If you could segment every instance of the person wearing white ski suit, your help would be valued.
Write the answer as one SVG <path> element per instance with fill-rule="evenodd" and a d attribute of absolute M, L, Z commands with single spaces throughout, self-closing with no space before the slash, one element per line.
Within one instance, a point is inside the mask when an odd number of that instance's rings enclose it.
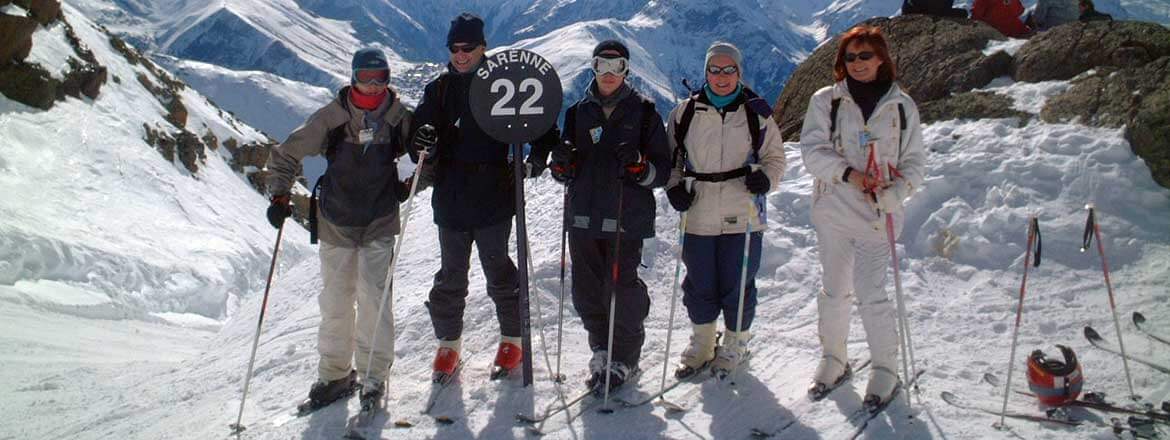
<path fill-rule="evenodd" d="M 898 380 L 896 360 L 899 346 L 894 305 L 886 291 L 887 269 L 891 263 L 884 214 L 892 212 L 895 236 L 901 235 L 904 217 L 903 202 L 923 183 L 925 160 L 919 112 L 914 102 L 894 81 L 891 61 L 888 91 L 881 95 L 867 120 L 850 90 L 853 79 L 842 80 L 815 93 L 810 101 L 801 132 L 800 146 L 805 168 L 815 177 L 811 216 L 818 238 L 819 256 L 823 273 L 823 287 L 818 296 L 819 333 L 824 353 L 813 382 L 832 385 L 844 372 L 848 361 L 846 342 L 850 321 L 850 298 L 855 296 L 871 353 L 872 367 L 866 395 L 889 399 Z M 849 180 L 861 178 L 866 174 L 870 143 L 876 150 L 876 161 L 886 178 L 878 200 L 843 179 L 849 170 Z M 831 133 L 831 108 L 833 100 L 839 100 L 835 130 Z M 888 165 L 896 168 L 901 175 L 888 180 Z M 851 42 L 850 51 L 862 41 L 843 40 Z M 900 114 L 904 114 L 905 124 L 903 129 Z M 862 145 L 866 132 L 869 143 Z M 881 34 L 876 29 L 868 28 L 871 33 Z M 845 58 L 843 49 L 838 58 Z M 871 48 L 869 57 L 875 57 Z"/>

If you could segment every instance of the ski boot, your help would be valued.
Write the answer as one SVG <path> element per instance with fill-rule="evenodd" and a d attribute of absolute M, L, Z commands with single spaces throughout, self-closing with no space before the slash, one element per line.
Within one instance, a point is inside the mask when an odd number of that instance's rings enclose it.
<path fill-rule="evenodd" d="M 592 382 L 590 386 L 595 397 L 601 397 L 605 395 L 606 385 L 605 373 L 608 373 L 609 379 L 609 391 L 612 392 L 626 383 L 638 371 L 636 367 L 630 367 L 621 362 L 611 362 L 611 364 L 606 372 L 599 373 L 591 378 Z"/>
<path fill-rule="evenodd" d="M 455 374 L 460 362 L 461 338 L 451 341 L 441 340 L 433 362 L 433 372 L 432 379 L 434 383 L 444 383 L 449 381 Z"/>
<path fill-rule="evenodd" d="M 499 344 L 490 379 L 495 380 L 508 376 L 512 370 L 516 369 L 521 365 L 523 358 L 523 353 L 521 345 L 521 339 L 518 337 L 512 337 L 504 336 Z"/>
<path fill-rule="evenodd" d="M 590 360 L 589 365 L 589 375 L 584 383 L 589 389 L 593 390 L 599 381 L 603 382 L 606 368 L 605 369 L 608 354 L 607 351 L 602 349 L 593 351 L 593 355 Z"/>
<path fill-rule="evenodd" d="M 897 374 L 893 371 L 884 367 L 876 366 L 872 368 L 863 404 L 866 410 L 872 413 L 880 410 L 887 405 L 894 398 L 901 387 L 902 383 Z"/>
<path fill-rule="evenodd" d="M 681 357 L 680 362 L 674 373 L 677 379 L 683 380 L 691 377 L 708 366 L 715 358 L 715 350 L 719 337 L 716 331 L 716 322 L 702 324 L 693 324 L 693 333 L 690 338 L 690 342 Z"/>
<path fill-rule="evenodd" d="M 343 378 L 331 381 L 327 381 L 319 380 L 312 385 L 309 394 L 308 399 L 298 406 L 298 415 L 303 416 L 329 405 L 335 402 L 349 397 L 359 388 L 359 384 L 357 380 L 357 374 L 355 370 L 351 370 L 349 374 Z"/>
<path fill-rule="evenodd" d="M 712 374 L 720 379 L 724 379 L 737 369 L 749 354 L 747 344 L 751 337 L 750 332 L 746 330 L 738 333 L 731 331 L 727 331 L 727 337 L 723 339 L 722 344 L 716 352 L 716 357 L 711 366 Z"/>
<path fill-rule="evenodd" d="M 381 403 L 385 388 L 385 380 L 375 380 L 371 379 L 364 382 L 360 396 L 361 411 L 366 413 L 382 408 Z"/>
<path fill-rule="evenodd" d="M 844 363 L 832 356 L 826 356 L 821 359 L 815 374 L 813 383 L 808 390 L 809 398 L 813 401 L 820 401 L 836 388 L 850 379 L 853 374 L 852 368 L 849 364 Z"/>

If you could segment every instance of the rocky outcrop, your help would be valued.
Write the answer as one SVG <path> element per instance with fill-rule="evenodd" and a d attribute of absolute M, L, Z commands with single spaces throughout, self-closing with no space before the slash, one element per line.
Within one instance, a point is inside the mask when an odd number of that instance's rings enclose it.
<path fill-rule="evenodd" d="M 1124 21 L 1104 22 L 1072 23 L 1060 26 L 1039 34 L 1027 42 L 1016 55 L 1014 77 L 1017 81 L 1032 82 L 1051 80 L 1067 80 L 1091 69 L 1102 67 L 1139 67 L 1165 56 L 1170 56 L 1170 29 L 1153 23 Z"/>
<path fill-rule="evenodd" d="M 1004 40 L 1003 36 L 997 31 L 981 22 L 951 19 L 922 15 L 911 15 L 891 18 L 874 18 L 863 23 L 881 28 L 891 46 L 891 55 L 897 65 L 898 81 L 917 102 L 924 103 L 985 86 L 994 78 L 1011 74 L 1012 57 L 1000 51 L 986 56 L 983 51 L 991 40 Z M 833 69 L 839 38 L 835 38 L 820 47 L 799 66 L 787 83 L 776 104 L 774 115 L 786 140 L 797 140 L 809 100 L 816 90 L 834 83 Z"/>
<path fill-rule="evenodd" d="M 32 18 L 43 25 L 47 25 L 61 18 L 61 5 L 59 0 L 15 0 L 15 4 L 27 10 Z"/>
<path fill-rule="evenodd" d="M 37 28 L 37 22 L 30 18 L 10 15 L 0 14 L 0 35 L 4 36 L 0 41 L 0 64 L 7 64 L 14 61 L 23 61 L 30 53 L 32 46 L 32 34 Z"/>
<path fill-rule="evenodd" d="M 1007 96 L 986 92 L 968 92 L 925 103 L 919 107 L 922 123 L 930 123 L 947 120 L 958 119 L 1013 118 L 1019 118 L 1021 125 L 1029 120 L 1031 115 L 1013 109 L 1013 99 Z"/>
<path fill-rule="evenodd" d="M 12 100 L 43 110 L 47 110 L 51 108 L 57 97 L 59 82 L 51 77 L 49 72 L 37 65 L 19 62 L 0 64 L 0 93 Z"/>
<path fill-rule="evenodd" d="M 1170 188 L 1170 54 L 1138 67 L 1119 68 L 1115 67 L 1096 67 L 1096 72 L 1076 79 L 1068 92 L 1049 100 L 1041 114 L 1042 119 L 1049 122 L 1062 122 L 1077 121 L 1089 125 L 1111 127 L 1125 127 L 1125 136 L 1136 154 L 1144 159 L 1150 168 L 1154 180 L 1164 187 Z"/>
<path fill-rule="evenodd" d="M 198 172 L 200 164 L 205 163 L 206 159 L 206 148 L 200 137 L 184 129 L 172 132 L 162 128 L 152 127 L 144 123 L 143 127 L 145 134 L 144 141 L 155 148 L 163 158 L 172 163 L 176 161 L 193 174 Z"/>

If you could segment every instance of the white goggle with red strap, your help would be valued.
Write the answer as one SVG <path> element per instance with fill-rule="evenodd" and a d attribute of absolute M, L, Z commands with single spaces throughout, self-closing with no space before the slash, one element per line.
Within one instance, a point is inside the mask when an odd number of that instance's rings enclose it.
<path fill-rule="evenodd" d="M 596 77 L 606 74 L 610 74 L 625 77 L 629 70 L 629 62 L 627 58 L 619 57 L 609 58 L 598 56 L 593 58 L 592 63 L 592 69 Z"/>

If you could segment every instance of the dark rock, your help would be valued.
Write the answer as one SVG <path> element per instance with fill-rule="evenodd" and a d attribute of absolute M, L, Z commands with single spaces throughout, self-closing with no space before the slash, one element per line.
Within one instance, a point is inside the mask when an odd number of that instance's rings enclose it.
<path fill-rule="evenodd" d="M 1067 80 L 1093 68 L 1108 66 L 1117 67 L 1138 67 L 1164 56 L 1170 55 L 1170 29 L 1154 23 L 1124 21 L 1098 22 L 1077 22 L 1059 26 L 1037 35 L 1027 42 L 1016 55 L 1014 77 L 1017 81 L 1034 82 L 1050 80 Z"/>
<path fill-rule="evenodd" d="M 88 63 L 93 64 L 99 64 L 93 53 L 86 44 L 82 42 L 75 32 L 71 24 L 64 20 L 63 21 L 66 39 L 70 44 L 79 58 Z"/>
<path fill-rule="evenodd" d="M 0 64 L 0 93 L 11 99 L 24 104 L 44 110 L 50 110 L 57 96 L 60 81 L 53 79 L 47 71 L 38 65 L 20 62 Z"/>
<path fill-rule="evenodd" d="M 176 137 L 176 150 L 179 159 L 183 166 L 193 174 L 198 172 L 199 164 L 206 161 L 206 155 L 204 145 L 201 141 L 198 136 L 186 130 L 181 130 Z"/>
<path fill-rule="evenodd" d="M 6 64 L 12 61 L 23 61 L 30 53 L 32 46 L 32 41 L 31 37 L 37 27 L 37 22 L 29 18 L 24 17 L 0 14 L 0 35 L 4 36 L 0 40 L 0 64 Z"/>
<path fill-rule="evenodd" d="M 247 167 L 251 167 L 255 170 L 264 169 L 267 163 L 271 149 L 276 145 L 272 143 L 251 143 L 237 147 L 237 142 L 234 138 L 230 138 L 223 143 L 233 157 L 230 164 L 231 168 L 237 172 L 246 172 Z"/>
<path fill-rule="evenodd" d="M 982 52 L 991 40 L 1004 40 L 1003 36 L 985 23 L 961 19 L 950 19 L 924 15 L 910 15 L 867 20 L 864 24 L 881 28 L 891 47 L 891 54 L 897 66 L 899 84 L 920 104 L 985 86 L 994 78 L 1010 74 L 1012 62 L 1011 57 L 1001 52 L 986 57 Z M 775 116 L 785 141 L 797 141 L 809 99 L 817 90 L 834 83 L 833 70 L 839 36 L 821 46 L 801 64 L 787 82 L 775 106 Z"/>
<path fill-rule="evenodd" d="M 71 70 L 65 74 L 65 78 L 60 87 L 57 94 L 57 99 L 64 99 L 64 95 L 79 98 L 83 95 L 95 100 L 99 95 L 101 87 L 107 80 L 108 74 L 106 67 L 94 64 L 87 64 L 83 65 L 72 59 L 70 59 Z"/>
<path fill-rule="evenodd" d="M 142 58 L 140 53 L 122 39 L 120 37 L 110 34 L 109 39 L 110 45 L 126 59 L 131 65 L 135 65 L 139 64 Z"/>
<path fill-rule="evenodd" d="M 1154 180 L 1164 187 L 1170 188 L 1170 54 L 1137 68 L 1099 68 L 1096 73 L 1077 79 L 1071 88 L 1062 95 L 1049 99 L 1040 117 L 1047 122 L 1067 122 L 1075 119 L 1082 123 L 1097 126 L 1126 128 L 1125 136 L 1136 154 L 1144 159 L 1151 170 Z"/>
<path fill-rule="evenodd" d="M 19 0 L 16 2 L 29 11 L 32 17 L 37 21 L 43 25 L 47 25 L 61 18 L 61 5 L 59 0 Z"/>
<path fill-rule="evenodd" d="M 206 146 L 210 149 L 214 151 L 219 148 L 219 144 L 218 139 L 212 131 L 208 130 L 202 138 L 202 140 Z"/>
<path fill-rule="evenodd" d="M 168 112 L 168 114 L 166 119 L 177 127 L 185 128 L 188 117 L 188 110 L 177 95 L 173 95 L 170 100 L 166 105 Z"/>
<path fill-rule="evenodd" d="M 1030 114 L 1012 109 L 1013 99 L 1006 96 L 988 92 L 969 92 L 925 103 L 919 107 L 922 123 L 959 119 L 1013 118 L 1019 118 L 1022 124 L 1030 118 Z"/>

